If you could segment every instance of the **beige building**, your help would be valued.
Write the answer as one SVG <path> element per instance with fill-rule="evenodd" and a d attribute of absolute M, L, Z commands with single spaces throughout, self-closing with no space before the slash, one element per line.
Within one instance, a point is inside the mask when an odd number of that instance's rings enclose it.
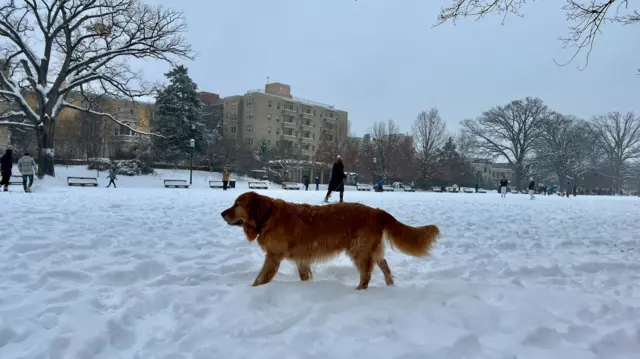
<path fill-rule="evenodd" d="M 511 184 L 514 180 L 514 174 L 510 167 L 509 163 L 496 163 L 486 160 L 474 160 L 472 163 L 476 176 L 479 181 L 479 185 L 485 188 L 497 188 L 502 177 L 505 177 Z"/>
<path fill-rule="evenodd" d="M 329 105 L 301 99 L 291 96 L 291 86 L 281 83 L 271 83 L 266 85 L 264 90 L 249 91 L 243 95 L 225 97 L 223 114 L 225 134 L 235 139 L 238 143 L 253 147 L 259 146 L 263 139 L 269 147 L 297 154 L 297 160 L 312 160 L 322 140 L 332 142 L 347 137 L 348 121 L 348 115 L 346 111 L 339 110 Z"/>

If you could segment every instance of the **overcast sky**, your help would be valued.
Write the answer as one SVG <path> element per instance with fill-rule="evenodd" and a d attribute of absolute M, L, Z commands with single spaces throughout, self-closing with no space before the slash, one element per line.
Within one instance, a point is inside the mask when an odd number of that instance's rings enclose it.
<path fill-rule="evenodd" d="M 448 24 L 433 28 L 440 7 L 450 4 L 450 0 L 238 0 L 231 1 L 208 0 L 146 0 L 183 10 L 190 28 L 187 37 L 199 55 L 195 61 L 186 63 L 192 77 L 201 90 L 218 93 L 222 96 L 243 94 L 248 90 L 263 88 L 267 79 L 290 84 L 294 96 L 330 104 L 349 112 L 352 132 L 360 136 L 370 130 L 372 122 L 393 119 L 400 125 L 401 132 L 408 133 L 418 112 L 437 106 L 450 131 L 458 131 L 460 120 L 476 117 L 489 108 L 528 96 L 539 96 L 554 110 L 584 118 L 609 111 L 637 111 L 640 61 L 640 44 L 637 40 L 640 27 L 609 25 L 599 37 L 586 69 L 580 72 L 573 63 L 563 68 L 554 64 L 553 59 L 566 60 L 572 54 L 563 49 L 558 37 L 566 34 L 567 25 L 560 7 L 564 1 L 536 2 L 526 7 L 525 18 L 509 18 L 506 25 L 500 25 L 501 17 L 493 16 L 478 22 L 466 19 L 456 25 Z M 145 67 L 147 77 L 160 79 L 168 68 L 159 62 Z"/>

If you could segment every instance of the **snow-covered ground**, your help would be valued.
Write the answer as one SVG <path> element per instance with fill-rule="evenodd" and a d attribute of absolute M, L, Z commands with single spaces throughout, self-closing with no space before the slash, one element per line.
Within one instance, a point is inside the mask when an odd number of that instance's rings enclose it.
<path fill-rule="evenodd" d="M 387 250 L 387 260 L 396 279 L 396 287 L 385 287 L 382 275 L 376 268 L 369 291 L 354 291 L 359 275 L 345 256 L 314 268 L 314 281 L 301 283 L 293 266 L 285 263 L 272 283 L 259 287 L 250 287 L 264 257 L 256 244 L 248 243 L 239 228 L 226 226 L 219 214 L 246 188 L 245 182 L 227 192 L 207 188 L 208 174 L 196 173 L 193 189 L 164 189 L 161 180 L 179 175 L 187 180 L 188 172 L 129 178 L 120 176 L 118 189 L 107 189 L 103 178 L 99 188 L 65 188 L 67 174 L 79 175 L 80 170 L 59 168 L 57 179 L 36 182 L 35 193 L 24 194 L 18 186 L 8 193 L 0 193 L 2 236 L 0 240 L 0 358 L 15 359 L 111 359 L 118 358 L 157 359 L 380 358 L 492 358 L 544 359 L 637 358 L 640 354 L 640 199 L 631 197 L 539 197 L 531 202 L 527 195 L 463 194 L 347 192 L 344 199 L 386 209 L 404 223 L 415 225 L 437 223 L 444 234 L 428 259 L 417 259 Z M 269 190 L 261 192 L 296 202 L 320 203 L 325 192 Z"/>

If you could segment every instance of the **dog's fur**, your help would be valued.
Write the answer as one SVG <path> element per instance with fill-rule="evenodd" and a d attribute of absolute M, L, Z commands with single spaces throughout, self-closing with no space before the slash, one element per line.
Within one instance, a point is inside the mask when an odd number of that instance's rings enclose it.
<path fill-rule="evenodd" d="M 427 256 L 430 248 L 435 242 L 440 233 L 439 228 L 435 225 L 413 227 L 402 224 L 386 211 L 355 203 L 341 203 L 319 206 L 292 203 L 251 192 L 246 192 L 237 197 L 233 205 L 220 214 L 229 225 L 241 226 L 249 242 L 257 239 L 259 245 L 266 254 L 265 262 L 252 286 L 257 286 L 270 282 L 276 274 L 282 260 L 287 259 L 296 263 L 300 279 L 304 281 L 312 279 L 311 264 L 329 259 L 345 251 L 352 260 L 360 273 L 360 283 L 356 289 L 360 290 L 368 287 L 374 265 L 378 266 L 384 274 L 386 285 L 393 286 L 392 274 L 384 257 L 384 238 L 407 255 L 419 257 Z"/>

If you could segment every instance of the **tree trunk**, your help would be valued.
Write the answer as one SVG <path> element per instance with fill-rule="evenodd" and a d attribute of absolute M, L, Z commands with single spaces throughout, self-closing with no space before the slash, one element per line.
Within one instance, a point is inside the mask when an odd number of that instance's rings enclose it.
<path fill-rule="evenodd" d="M 54 123 L 51 119 L 45 118 L 43 125 L 37 127 L 38 147 L 38 176 L 41 180 L 46 174 L 53 177 L 55 176 L 54 157 Z"/>
<path fill-rule="evenodd" d="M 520 192 L 521 184 L 522 184 L 523 170 L 520 168 L 516 168 L 515 173 L 515 189 L 519 192 Z"/>
<path fill-rule="evenodd" d="M 558 179 L 559 189 L 559 191 L 564 192 L 566 188 L 567 179 L 566 175 L 562 172 L 557 172 L 556 174 Z"/>

